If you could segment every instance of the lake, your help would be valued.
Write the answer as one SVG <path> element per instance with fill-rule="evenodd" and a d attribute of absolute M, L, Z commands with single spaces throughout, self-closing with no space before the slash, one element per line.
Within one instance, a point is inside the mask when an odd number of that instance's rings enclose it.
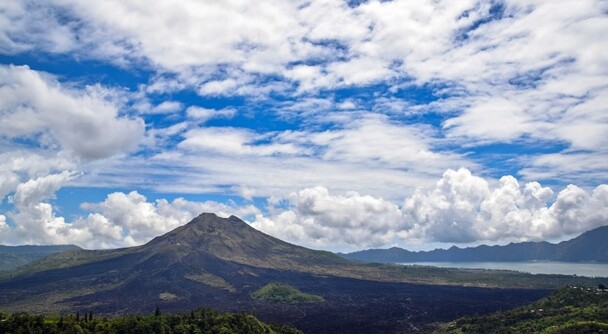
<path fill-rule="evenodd" d="M 496 269 L 499 270 L 511 270 L 536 274 L 556 274 L 573 275 L 591 277 L 608 277 L 608 263 L 576 263 L 564 262 L 542 261 L 532 261 L 528 262 L 423 262 L 399 263 L 403 265 L 419 265 L 452 268 Z"/>

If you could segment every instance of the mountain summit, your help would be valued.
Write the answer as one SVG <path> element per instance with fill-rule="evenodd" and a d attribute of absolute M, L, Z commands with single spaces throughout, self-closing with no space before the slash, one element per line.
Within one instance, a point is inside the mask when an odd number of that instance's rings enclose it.
<path fill-rule="evenodd" d="M 309 271 L 313 267 L 319 265 L 328 265 L 345 264 L 349 262 L 330 252 L 313 250 L 288 243 L 258 231 L 242 220 L 235 216 L 227 218 L 222 218 L 213 213 L 203 213 L 189 223 L 161 236 L 157 237 L 145 245 L 139 248 L 138 252 L 163 254 L 167 256 L 172 256 L 176 259 L 185 259 L 193 255 L 200 256 L 209 256 L 226 261 L 263 268 Z"/>

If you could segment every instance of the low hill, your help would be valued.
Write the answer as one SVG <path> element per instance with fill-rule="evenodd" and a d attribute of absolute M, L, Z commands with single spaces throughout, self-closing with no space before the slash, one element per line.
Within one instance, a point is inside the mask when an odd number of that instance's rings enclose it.
<path fill-rule="evenodd" d="M 10 246 L 0 245 L 0 270 L 6 270 L 13 269 L 45 257 L 49 255 L 61 252 L 73 250 L 80 250 L 79 246 L 71 245 L 46 245 L 42 246 L 36 245 Z"/>
<path fill-rule="evenodd" d="M 569 333 L 603 333 L 608 332 L 608 292 L 593 288 L 575 287 L 568 287 L 555 292 L 550 296 L 530 305 L 506 312 L 502 312 L 480 317 L 467 317 L 448 323 L 438 330 L 437 334 L 461 334 L 468 333 L 472 334 L 495 333 L 544 333 L 548 334 Z"/>
<path fill-rule="evenodd" d="M 339 255 L 347 259 L 370 262 L 387 263 L 414 262 L 480 262 L 503 261 L 507 262 L 528 261 L 553 261 L 576 262 L 608 262 L 608 225 L 584 233 L 573 239 L 555 244 L 547 242 L 533 242 L 513 243 L 503 246 L 491 246 L 483 245 L 475 247 L 465 248 L 452 247 L 446 250 L 438 249 L 431 251 L 412 252 L 401 248 L 395 247 L 388 249 L 372 249 Z"/>
<path fill-rule="evenodd" d="M 254 298 L 273 302 L 284 303 L 316 302 L 322 302 L 325 300 L 321 297 L 303 292 L 285 283 L 270 283 L 251 293 L 251 296 Z"/>

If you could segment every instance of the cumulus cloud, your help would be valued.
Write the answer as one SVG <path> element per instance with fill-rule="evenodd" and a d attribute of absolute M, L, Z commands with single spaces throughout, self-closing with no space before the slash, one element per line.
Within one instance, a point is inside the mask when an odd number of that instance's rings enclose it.
<path fill-rule="evenodd" d="M 146 197 L 135 191 L 128 193 L 117 192 L 109 194 L 104 201 L 97 203 L 84 203 L 80 206 L 91 213 L 86 216 L 77 217 L 69 221 L 57 214 L 56 209 L 47 201 L 55 198 L 56 191 L 77 176 L 74 172 L 66 171 L 29 180 L 17 185 L 14 195 L 9 197 L 15 209 L 0 216 L 0 238 L 5 242 L 20 244 L 75 244 L 87 248 L 105 248 L 131 246 L 144 243 L 155 237 L 186 223 L 202 212 L 214 212 L 221 216 L 227 217 L 234 214 L 244 217 L 260 213 L 252 204 L 244 206 L 230 205 L 212 201 L 194 202 L 179 198 L 169 201 L 163 198 L 149 203 Z M 6 222 L 9 217 L 11 225 Z"/>
<path fill-rule="evenodd" d="M 15 235 L 13 237 L 23 243 L 52 244 L 65 243 L 74 240 L 79 231 L 71 230 L 63 217 L 56 217 L 51 204 L 44 202 L 55 197 L 55 192 L 71 179 L 75 174 L 65 171 L 59 174 L 52 174 L 25 182 L 18 185 L 14 195 L 12 198 L 16 211 L 7 213 L 13 221 L 15 225 L 14 230 L 10 233 Z"/>
<path fill-rule="evenodd" d="M 325 187 L 310 187 L 292 193 L 287 196 L 270 198 L 265 213 L 252 204 L 241 206 L 210 201 L 194 202 L 179 198 L 170 201 L 163 199 L 151 201 L 136 191 L 110 193 L 102 202 L 81 204 L 82 208 L 90 212 L 87 216 L 76 217 L 70 223 L 57 214 L 52 205 L 47 202 L 59 187 L 69 181 L 74 175 L 67 172 L 49 175 L 20 184 L 13 198 L 16 210 L 0 216 L 0 230 L 3 242 L 49 244 L 73 243 L 90 248 L 102 248 L 138 245 L 188 222 L 202 212 L 214 212 L 223 217 L 234 215 L 250 219 L 255 228 L 285 240 L 315 248 L 348 251 L 369 247 L 402 246 L 432 242 L 441 244 L 500 243 L 515 241 L 562 239 L 604 225 L 608 219 L 608 185 L 601 185 L 590 191 L 570 184 L 555 196 L 554 191 L 535 182 L 521 184 L 513 176 L 504 176 L 499 181 L 489 180 L 473 175 L 469 170 L 462 168 L 458 170 L 447 170 L 434 187 L 422 188 L 406 198 L 401 206 L 390 200 L 354 192 L 332 193 Z"/>
<path fill-rule="evenodd" d="M 554 193 L 550 188 L 541 186 L 538 182 L 528 182 L 522 186 L 513 176 L 502 177 L 496 185 L 491 185 L 487 180 L 473 175 L 466 168 L 456 171 L 448 170 L 432 190 L 418 191 L 404 202 L 403 210 L 412 225 L 408 235 L 415 238 L 429 238 L 436 241 L 449 242 L 502 241 L 508 240 L 512 241 L 550 239 L 573 235 L 605 224 L 606 211 L 600 207 L 607 204 L 605 196 L 606 185 L 600 185 L 590 194 L 578 187 L 571 185 L 559 192 L 554 202 L 550 205 Z"/>
<path fill-rule="evenodd" d="M 6 152 L 0 153 L 0 203 L 6 195 L 15 191 L 18 185 L 24 181 L 44 176 L 66 170 L 72 170 L 76 168 L 76 163 L 72 158 L 61 152 L 56 153 L 52 152 L 46 152 L 38 150 L 24 149 L 21 147 L 10 147 L 10 151 Z"/>
<path fill-rule="evenodd" d="M 554 235 L 578 233 L 587 229 L 604 225 L 608 222 L 608 185 L 604 184 L 597 187 L 590 193 L 574 185 L 569 185 L 559 193 L 555 202 L 548 210 L 547 214 L 549 222 L 546 227 L 548 235 Z"/>
<path fill-rule="evenodd" d="M 149 202 L 146 197 L 135 191 L 128 193 L 117 192 L 109 194 L 104 201 L 97 203 L 83 203 L 81 208 L 93 212 L 86 217 L 78 220 L 73 224 L 89 231 L 93 235 L 87 242 L 91 245 L 98 245 L 98 239 L 105 240 L 103 246 L 116 245 L 131 245 L 144 243 L 159 235 L 163 234 L 175 228 L 188 222 L 196 216 L 203 212 L 213 212 L 224 218 L 234 214 L 244 217 L 260 212 L 253 204 L 242 207 L 228 205 L 212 201 L 200 202 L 194 202 L 179 198 L 169 201 L 165 199 L 159 199 L 153 202 Z"/>
<path fill-rule="evenodd" d="M 279 211 L 270 218 L 260 215 L 256 216 L 253 226 L 265 232 L 297 243 L 319 248 L 331 247 L 335 249 L 347 247 L 378 246 L 389 244 L 395 241 L 400 231 L 405 227 L 403 218 L 398 206 L 388 201 L 370 196 L 362 196 L 355 192 L 350 192 L 343 195 L 331 195 L 325 187 L 315 187 L 306 189 L 290 194 L 287 199 L 289 210 Z"/>
<path fill-rule="evenodd" d="M 553 190 L 536 182 L 521 184 L 512 176 L 505 176 L 496 182 L 473 175 L 469 170 L 462 168 L 458 170 L 447 170 L 434 187 L 419 189 L 405 200 L 401 207 L 390 201 L 370 196 L 363 196 L 353 192 L 334 196 L 324 187 L 309 188 L 293 193 L 282 200 L 275 198 L 270 215 L 257 215 L 252 225 L 261 230 L 293 242 L 319 248 L 330 248 L 334 250 L 349 250 L 398 244 L 408 248 L 408 244 L 433 243 L 451 244 L 458 243 L 502 243 L 510 241 L 545 240 L 559 239 L 572 236 L 606 224 L 608 220 L 608 185 L 600 185 L 590 193 L 572 184 L 560 191 L 555 198 Z"/>
<path fill-rule="evenodd" d="M 473 176 L 469 170 L 461 169 L 458 171 L 448 170 L 444 174 L 442 179 L 438 182 L 433 190 L 426 192 L 418 189 L 414 195 L 405 201 L 404 210 L 409 219 L 413 231 L 425 237 L 427 236 L 438 241 L 446 242 L 450 241 L 465 242 L 476 240 L 476 236 L 471 226 L 475 221 L 478 205 L 491 194 L 487 180 Z"/>
<path fill-rule="evenodd" d="M 12 239 L 18 241 L 19 244 L 62 244 L 79 243 L 80 239 L 79 236 L 81 231 L 77 229 L 72 229 L 70 224 L 67 223 L 63 217 L 56 216 L 52 206 L 48 203 L 37 203 L 24 208 L 18 208 L 17 212 L 8 214 L 15 224 L 14 230 L 11 231 Z"/>
<path fill-rule="evenodd" d="M 250 204 L 244 206 L 230 205 L 212 201 L 194 202 L 179 198 L 169 201 L 163 198 L 149 203 L 146 197 L 135 191 L 128 193 L 117 192 L 109 194 L 104 201 L 97 203 L 83 203 L 81 208 L 91 212 L 86 216 L 76 217 L 70 222 L 58 215 L 52 205 L 47 202 L 61 186 L 71 178 L 73 174 L 65 173 L 51 175 L 20 184 L 14 198 L 16 210 L 7 213 L 14 226 L 8 226 L 5 215 L 0 215 L 0 233 L 2 240 L 20 244 L 75 244 L 87 248 L 106 248 L 130 246 L 142 244 L 181 225 L 185 224 L 202 212 L 213 212 L 223 217 L 234 215 L 246 217 L 260 213 L 259 209 Z"/>
<path fill-rule="evenodd" d="M 18 185 L 14 196 L 12 197 L 15 205 L 19 208 L 27 207 L 32 205 L 52 198 L 55 196 L 55 192 L 65 184 L 69 179 L 73 177 L 73 172 L 65 171 L 59 174 L 53 174 L 35 179 L 30 180 L 24 183 Z"/>
<path fill-rule="evenodd" d="M 98 86 L 91 86 L 81 90 L 63 86 L 48 74 L 35 71 L 26 66 L 0 65 L 0 136 L 10 138 L 35 138 L 41 147 L 52 148 L 58 146 L 86 159 L 94 159 L 107 157 L 117 153 L 134 149 L 144 133 L 144 122 L 140 119 L 121 116 L 116 105 L 105 97 L 111 93 Z"/>

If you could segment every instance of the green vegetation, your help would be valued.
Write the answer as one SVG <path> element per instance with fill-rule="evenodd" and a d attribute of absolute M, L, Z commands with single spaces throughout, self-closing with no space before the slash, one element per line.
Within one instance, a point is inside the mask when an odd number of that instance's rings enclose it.
<path fill-rule="evenodd" d="M 0 253 L 0 270 L 10 270 L 19 267 L 37 260 L 47 255 L 45 254 L 4 254 Z"/>
<path fill-rule="evenodd" d="M 270 283 L 251 293 L 252 298 L 260 299 L 273 302 L 284 303 L 315 302 L 322 302 L 325 300 L 320 296 L 305 293 L 285 283 Z"/>
<path fill-rule="evenodd" d="M 127 250 L 131 248 L 122 248 L 124 249 L 106 250 L 70 250 L 52 254 L 37 260 L 29 262 L 12 270 L 0 271 L 0 281 L 14 278 L 19 276 L 42 272 L 47 270 L 67 268 L 100 261 L 105 260 L 127 254 Z"/>
<path fill-rule="evenodd" d="M 297 334 L 302 332 L 284 325 L 266 325 L 252 315 L 244 314 L 219 313 L 209 309 L 199 309 L 187 315 L 178 314 L 172 315 L 163 315 L 157 307 L 155 315 L 143 316 L 94 317 L 92 313 L 52 316 L 32 315 L 25 313 L 17 313 L 9 315 L 0 312 L 0 333 L 47 333 L 51 334 L 68 333 L 161 333 L 169 334 L 174 333 L 208 334 L 215 333 L 227 334 L 231 333 L 268 334 Z"/>
<path fill-rule="evenodd" d="M 450 323 L 444 326 L 436 332 L 441 334 L 506 333 L 540 333 L 544 334 L 595 333 L 608 333 L 608 292 L 593 288 L 586 288 L 574 286 L 558 290 L 550 296 L 530 305 L 513 310 L 480 317 L 465 317 Z"/>
<path fill-rule="evenodd" d="M 14 246 L 8 246 L 0 245 L 0 271 L 14 269 L 27 264 L 41 259 L 49 255 L 65 251 L 80 249 L 79 247 L 72 245 L 37 246 L 32 245 Z"/>

